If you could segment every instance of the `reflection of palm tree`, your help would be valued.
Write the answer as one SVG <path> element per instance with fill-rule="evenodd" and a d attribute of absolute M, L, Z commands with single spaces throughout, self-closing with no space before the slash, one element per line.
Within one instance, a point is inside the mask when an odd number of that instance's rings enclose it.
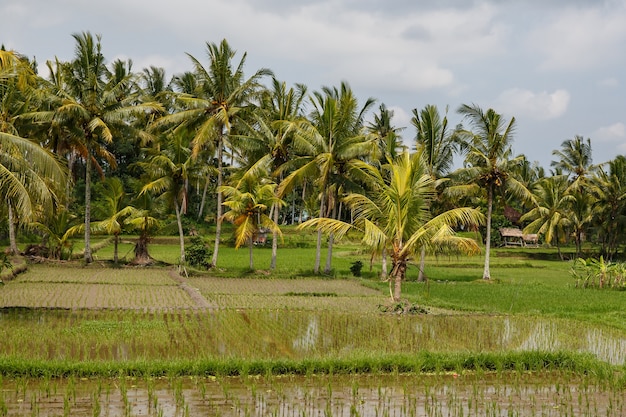
<path fill-rule="evenodd" d="M 469 122 L 471 130 L 461 130 L 457 132 L 460 140 L 461 149 L 465 154 L 465 167 L 456 171 L 455 175 L 465 186 L 449 187 L 466 195 L 487 190 L 487 205 L 484 272 L 483 279 L 490 279 L 490 268 L 491 222 L 494 198 L 497 190 L 507 191 L 527 199 L 532 199 L 530 192 L 510 174 L 523 157 L 512 158 L 512 140 L 515 124 L 515 117 L 507 123 L 501 115 L 490 109 L 485 112 L 479 107 L 475 105 L 462 105 L 458 111 Z"/>
<path fill-rule="evenodd" d="M 457 237 L 452 227 L 456 225 L 480 224 L 484 218 L 477 209 L 465 208 L 452 209 L 432 218 L 430 206 L 435 196 L 434 181 L 428 173 L 426 164 L 421 152 L 410 156 L 406 150 L 396 160 L 382 167 L 380 171 L 371 167 L 362 167 L 369 178 L 372 189 L 371 197 L 357 193 L 350 194 L 345 198 L 346 204 L 354 210 L 355 216 L 352 224 L 329 218 L 320 218 L 312 219 L 302 224 L 301 228 L 316 227 L 341 237 L 351 229 L 360 230 L 363 234 L 363 243 L 371 248 L 384 247 L 389 251 L 392 262 L 390 289 L 392 300 L 399 301 L 401 296 L 401 283 L 405 278 L 409 260 L 424 246 L 441 248 L 450 247 L 471 253 L 479 250 L 477 243 L 472 239 Z"/>

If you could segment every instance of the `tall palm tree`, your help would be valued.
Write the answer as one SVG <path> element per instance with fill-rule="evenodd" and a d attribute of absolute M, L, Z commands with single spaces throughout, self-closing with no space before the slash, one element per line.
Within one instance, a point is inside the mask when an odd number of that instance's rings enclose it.
<path fill-rule="evenodd" d="M 157 199 L 163 201 L 167 207 L 174 208 L 179 235 L 180 256 L 179 261 L 179 271 L 184 271 L 185 257 L 184 232 L 182 222 L 182 216 L 186 213 L 188 205 L 188 196 L 190 183 L 194 178 L 201 177 L 203 173 L 203 168 L 192 156 L 190 141 L 191 134 L 189 134 L 182 129 L 178 129 L 165 136 L 165 143 L 150 149 L 150 155 L 146 161 L 138 162 L 137 165 L 143 169 L 147 177 L 147 182 L 143 185 L 140 194 L 148 193 L 157 196 Z"/>
<path fill-rule="evenodd" d="M 211 153 L 215 153 L 217 161 L 217 185 L 218 191 L 223 184 L 223 169 L 224 149 L 228 141 L 234 121 L 245 108 L 252 106 L 262 87 L 260 81 L 262 77 L 273 75 L 269 69 L 260 69 L 249 78 L 246 78 L 243 70 L 247 54 L 245 52 L 237 65 L 233 68 L 233 63 L 236 53 L 224 38 L 219 44 L 206 43 L 209 65 L 206 69 L 198 59 L 190 55 L 197 83 L 193 92 L 178 97 L 178 101 L 182 107 L 180 111 L 161 118 L 154 126 L 158 128 L 169 125 L 178 125 L 194 133 L 193 144 L 193 156 L 197 158 L 202 152 L 207 150 Z M 215 243 L 211 265 L 216 266 L 218 258 L 223 209 L 222 205 L 223 199 L 222 192 L 217 192 L 216 230 Z"/>
<path fill-rule="evenodd" d="M 429 174 L 435 179 L 445 177 L 452 169 L 454 153 L 458 148 L 453 132 L 448 129 L 448 122 L 447 115 L 441 116 L 438 109 L 435 105 L 427 105 L 420 111 L 413 109 L 411 123 L 416 130 L 416 136 L 415 138 L 417 147 L 424 147 L 424 153 L 428 166 Z"/>
<path fill-rule="evenodd" d="M 401 285 L 405 278 L 409 260 L 424 246 L 441 248 L 448 247 L 470 253 L 479 252 L 478 244 L 472 239 L 464 238 L 455 235 L 453 227 L 457 225 L 480 224 L 483 220 L 483 216 L 478 210 L 471 208 L 456 208 L 433 217 L 429 207 L 435 195 L 434 180 L 430 177 L 422 151 L 409 156 L 408 151 L 404 151 L 395 161 L 391 161 L 380 170 L 367 165 L 360 167 L 370 179 L 369 183 L 372 188 L 370 194 L 351 193 L 345 197 L 345 203 L 355 211 L 354 221 L 349 223 L 336 219 L 320 217 L 309 220 L 302 224 L 299 228 L 319 228 L 340 238 L 351 229 L 359 230 L 363 235 L 363 244 L 372 247 L 386 247 L 392 260 L 390 287 L 391 300 L 398 302 L 401 298 Z"/>
<path fill-rule="evenodd" d="M 546 243 L 551 244 L 555 243 L 560 258 L 563 259 L 560 247 L 560 239 L 566 231 L 570 221 L 568 216 L 573 197 L 568 191 L 569 182 L 566 175 L 558 175 L 540 179 L 534 187 L 533 191 L 537 205 L 532 209 L 520 217 L 521 222 L 531 221 L 524 229 L 524 233 L 537 233 L 543 236 Z"/>
<path fill-rule="evenodd" d="M 373 137 L 365 132 L 363 119 L 366 112 L 375 102 L 370 98 L 359 109 L 358 100 L 346 82 L 342 82 L 339 88 L 324 87 L 321 92 L 315 92 L 311 98 L 313 109 L 309 117 L 311 122 L 299 123 L 299 134 L 311 144 L 312 151 L 309 155 L 298 158 L 293 162 L 301 165 L 284 179 L 279 188 L 279 195 L 284 195 L 297 183 L 301 183 L 306 179 L 315 178 L 315 183 L 319 191 L 319 217 L 339 218 L 341 214 L 340 200 L 346 192 L 363 189 L 358 180 L 360 168 L 367 156 L 375 152 L 377 144 Z M 328 237 L 328 249 L 324 273 L 330 273 L 332 265 L 333 233 Z M 318 230 L 316 250 L 315 273 L 319 272 L 321 260 L 321 244 L 322 232 Z"/>
<path fill-rule="evenodd" d="M 486 231 L 485 242 L 485 258 L 483 274 L 483 279 L 487 280 L 491 278 L 490 269 L 491 223 L 494 200 L 497 191 L 510 192 L 524 199 L 532 199 L 531 193 L 515 178 L 511 175 L 515 165 L 521 163 L 523 156 L 512 157 L 512 143 L 515 124 L 515 117 L 508 122 L 491 108 L 484 112 L 478 105 L 468 105 L 464 104 L 457 110 L 469 124 L 469 129 L 462 129 L 457 132 L 460 142 L 461 151 L 465 154 L 465 166 L 455 172 L 455 177 L 466 186 L 449 187 L 449 190 L 468 194 L 486 191 L 487 197 Z"/>
<path fill-rule="evenodd" d="M 458 147 L 452 133 L 448 128 L 448 120 L 446 115 L 442 118 L 437 107 L 433 105 L 427 105 L 420 111 L 413 109 L 413 116 L 410 122 L 416 130 L 415 140 L 417 149 L 423 152 L 427 165 L 429 175 L 437 182 L 437 185 L 441 185 L 441 179 L 447 175 L 452 167 L 454 152 Z M 422 250 L 420 258 L 420 268 L 418 277 L 418 281 L 425 281 L 424 270 L 426 250 L 425 246 Z M 437 204 L 433 204 L 430 209 L 438 210 Z"/>
<path fill-rule="evenodd" d="M 261 106 L 252 116 L 251 122 L 243 121 L 242 125 L 244 133 L 239 138 L 241 143 L 239 147 L 247 154 L 247 160 L 242 162 L 245 167 L 260 166 L 268 165 L 270 174 L 274 182 L 280 183 L 284 176 L 284 172 L 289 169 L 290 161 L 300 152 L 309 145 L 295 132 L 294 123 L 303 118 L 303 106 L 307 89 L 305 85 L 297 85 L 288 89 L 285 82 L 281 82 L 273 77 L 271 87 L 264 92 L 261 97 Z M 270 269 L 275 269 L 276 265 L 278 241 L 278 232 L 276 229 L 273 233 Z M 281 198 L 277 198 L 277 203 L 271 210 L 274 223 L 278 224 Z"/>
<path fill-rule="evenodd" d="M 102 52 L 100 35 L 94 37 L 88 32 L 72 34 L 76 43 L 74 59 L 68 63 L 62 63 L 60 70 L 64 81 L 62 84 L 48 84 L 52 93 L 49 97 L 53 101 L 51 110 L 39 112 L 34 116 L 37 120 L 50 122 L 51 129 L 61 129 L 81 144 L 76 148 L 85 163 L 85 244 L 84 259 L 87 264 L 93 261 L 91 250 L 91 175 L 94 167 L 103 172 L 99 160 L 105 161 L 111 168 L 116 166 L 115 156 L 107 148 L 118 132 L 127 130 L 133 117 L 142 117 L 145 113 L 162 111 L 162 105 L 153 102 L 141 103 L 135 94 L 129 94 L 129 87 L 134 81 L 134 74 L 129 74 L 119 77 L 108 69 Z"/>

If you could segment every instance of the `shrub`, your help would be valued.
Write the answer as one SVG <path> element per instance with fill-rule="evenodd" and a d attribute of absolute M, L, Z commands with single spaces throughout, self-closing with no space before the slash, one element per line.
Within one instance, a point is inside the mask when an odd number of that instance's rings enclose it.
<path fill-rule="evenodd" d="M 350 270 L 355 277 L 361 277 L 361 271 L 363 267 L 363 264 L 359 259 L 351 264 Z"/>
<path fill-rule="evenodd" d="M 191 266 L 203 268 L 208 269 L 211 264 L 211 260 L 212 252 L 207 246 L 204 241 L 202 237 L 198 236 L 192 236 L 190 243 L 185 249 L 185 256 L 187 261 Z"/>

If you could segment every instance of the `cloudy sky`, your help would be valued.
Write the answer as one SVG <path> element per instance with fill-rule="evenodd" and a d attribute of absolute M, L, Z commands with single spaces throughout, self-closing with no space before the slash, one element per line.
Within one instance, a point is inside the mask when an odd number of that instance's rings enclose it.
<path fill-rule="evenodd" d="M 581 135 L 592 140 L 594 162 L 600 163 L 626 153 L 626 0 L 314 0 L 106 0 L 0 0 L 0 43 L 44 63 L 51 59 L 71 60 L 74 52 L 72 33 L 88 31 L 102 36 L 103 51 L 108 61 L 131 58 L 137 71 L 151 65 L 165 67 L 168 76 L 192 69 L 187 52 L 206 64 L 206 42 L 219 43 L 224 37 L 240 56 L 247 51 L 246 72 L 249 76 L 263 66 L 288 83 L 305 83 L 311 91 L 347 81 L 362 101 L 371 96 L 395 111 L 394 124 L 407 127 L 402 135 L 408 143 L 414 135 L 409 122 L 412 109 L 435 103 L 442 112 L 449 106 L 449 118 L 453 125 L 461 120 L 455 110 L 462 104 L 475 104 L 517 119 L 514 150 L 548 168 L 554 151 L 565 140 Z"/>

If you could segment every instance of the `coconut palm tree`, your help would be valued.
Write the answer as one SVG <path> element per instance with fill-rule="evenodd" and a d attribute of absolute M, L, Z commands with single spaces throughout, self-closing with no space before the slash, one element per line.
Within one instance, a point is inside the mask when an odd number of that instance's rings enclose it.
<path fill-rule="evenodd" d="M 608 171 L 601 167 L 591 181 L 593 194 L 596 198 L 596 217 L 594 221 L 597 229 L 602 246 L 601 251 L 604 256 L 607 260 L 611 261 L 617 252 L 618 246 L 623 240 L 624 233 L 626 229 L 626 157 L 620 155 L 608 162 Z"/>
<path fill-rule="evenodd" d="M 102 175 L 103 171 L 99 161 L 103 161 L 113 169 L 116 165 L 115 157 L 107 147 L 113 140 L 115 135 L 128 129 L 133 117 L 141 117 L 150 112 L 159 112 L 163 110 L 160 104 L 153 102 L 140 103 L 136 94 L 129 94 L 129 87 L 134 81 L 134 74 L 127 74 L 120 77 L 118 72 L 112 72 L 107 68 L 105 59 L 101 49 L 101 36 L 94 37 L 88 32 L 72 34 L 76 44 L 74 59 L 68 63 L 62 63 L 57 70 L 62 72 L 63 83 L 47 85 L 52 93 L 48 96 L 52 110 L 45 110 L 32 115 L 33 119 L 42 122 L 48 122 L 53 130 L 57 129 L 74 138 L 71 143 L 81 143 L 75 148 L 85 163 L 85 244 L 84 259 L 86 263 L 92 262 L 91 243 L 91 177 L 94 166 Z"/>
<path fill-rule="evenodd" d="M 520 218 L 521 222 L 531 221 L 524 229 L 524 233 L 536 233 L 543 236 L 544 241 L 549 244 L 556 244 L 559 257 L 563 259 L 560 247 L 560 238 L 563 237 L 570 223 L 569 216 L 569 212 L 573 197 L 568 191 L 569 183 L 568 179 L 566 175 L 555 175 L 557 176 L 546 177 L 538 181 L 534 186 L 533 191 L 537 205 Z"/>
<path fill-rule="evenodd" d="M 270 207 L 278 207 L 284 203 L 275 194 L 276 184 L 268 177 L 267 170 L 263 175 L 263 170 L 253 169 L 245 172 L 243 176 L 232 185 L 222 186 L 220 190 L 225 196 L 224 206 L 229 209 L 223 216 L 225 220 L 232 222 L 236 227 L 234 232 L 236 249 L 247 243 L 249 248 L 249 269 L 254 270 L 253 254 L 254 236 L 264 229 L 270 230 L 277 235 L 281 234 L 278 224 L 268 215 Z"/>
<path fill-rule="evenodd" d="M 441 179 L 448 174 L 452 166 L 453 162 L 454 151 L 458 148 L 453 134 L 448 128 L 448 120 L 446 115 L 442 118 L 437 107 L 433 105 L 427 105 L 420 111 L 413 109 L 413 116 L 410 123 L 416 128 L 416 149 L 423 149 L 423 153 L 426 160 L 429 175 L 440 185 L 444 182 Z M 424 269 L 426 250 L 425 246 L 422 250 L 420 258 L 420 268 L 418 277 L 418 281 L 425 281 Z M 435 203 L 431 208 L 436 212 L 438 208 Z"/>
<path fill-rule="evenodd" d="M 378 154 L 376 159 L 383 165 L 387 160 L 396 158 L 400 154 L 403 147 L 400 132 L 405 128 L 399 128 L 392 125 L 392 121 L 394 112 L 386 107 L 385 104 L 380 104 L 378 113 L 373 115 L 374 120 L 367 125 L 367 130 L 374 135 L 378 145 Z"/>
<path fill-rule="evenodd" d="M 456 236 L 453 227 L 459 225 L 480 224 L 484 218 L 478 210 L 471 208 L 456 208 L 433 217 L 429 207 L 435 197 L 434 181 L 428 172 L 427 164 L 422 151 L 411 155 L 405 150 L 395 161 L 391 161 L 380 170 L 365 164 L 361 168 L 369 178 L 372 192 L 368 194 L 350 193 L 343 199 L 354 211 L 355 217 L 352 223 L 326 217 L 314 218 L 303 223 L 299 228 L 319 228 L 340 238 L 354 228 L 363 234 L 363 244 L 372 247 L 386 247 L 392 260 L 392 267 L 390 275 L 390 294 L 393 301 L 401 301 L 401 285 L 405 278 L 409 260 L 418 253 L 423 246 L 441 249 L 447 247 L 469 253 L 479 252 L 479 247 L 475 240 Z"/>
<path fill-rule="evenodd" d="M 282 181 L 279 187 L 279 195 L 284 195 L 292 189 L 295 184 L 299 184 L 308 179 L 313 179 L 319 191 L 319 217 L 341 218 L 340 200 L 346 192 L 363 189 L 357 178 L 361 173 L 359 168 L 368 156 L 376 152 L 377 143 L 374 137 L 365 131 L 363 120 L 366 112 L 374 103 L 373 99 L 368 99 L 363 106 L 359 107 L 357 98 L 347 83 L 343 82 L 339 88 L 324 87 L 321 92 L 315 92 L 311 98 L 313 109 L 309 117 L 311 122 L 303 122 L 298 125 L 298 134 L 311 144 L 310 154 L 294 159 L 294 165 L 300 165 Z M 333 233 L 328 236 L 328 249 L 324 273 L 330 273 L 332 265 Z M 321 248 L 322 232 L 318 230 L 314 272 L 319 273 L 321 259 Z"/>
<path fill-rule="evenodd" d="M 449 192 L 464 195 L 480 193 L 486 191 L 487 197 L 486 233 L 485 240 L 485 258 L 483 274 L 483 279 L 487 280 L 491 278 L 490 269 L 491 223 L 494 200 L 497 192 L 509 192 L 524 199 L 532 200 L 532 194 L 511 174 L 516 166 L 523 160 L 523 156 L 513 157 L 512 146 L 513 135 L 515 126 L 515 118 L 511 118 L 508 122 L 491 108 L 484 112 L 478 105 L 468 105 L 464 104 L 457 110 L 469 124 L 469 129 L 462 129 L 457 131 L 461 150 L 465 155 L 464 167 L 456 171 L 454 175 L 458 182 L 467 185 L 448 187 Z"/>
<path fill-rule="evenodd" d="M 582 136 L 577 135 L 572 139 L 568 139 L 562 142 L 561 146 L 561 150 L 553 150 L 552 155 L 560 159 L 551 162 L 551 166 L 566 173 L 570 174 L 573 188 L 579 188 L 585 185 L 587 178 L 597 167 L 592 164 L 592 152 L 591 141 L 589 138 L 585 141 Z"/>
<path fill-rule="evenodd" d="M 64 183 L 66 175 L 61 163 L 54 156 L 39 145 L 20 136 L 17 122 L 28 110 L 29 98 L 35 88 L 36 78 L 28 61 L 13 52 L 0 50 L 0 194 L 6 199 L 9 222 L 10 251 L 15 255 L 18 251 L 15 232 L 16 219 L 20 219 L 24 224 L 33 221 L 36 211 L 50 213 L 59 200 L 55 185 Z"/>
<path fill-rule="evenodd" d="M 260 81 L 264 76 L 272 76 L 271 70 L 261 69 L 246 79 L 243 69 L 247 54 L 244 53 L 237 66 L 233 68 L 233 63 L 236 53 L 224 38 L 220 44 L 206 43 L 209 65 L 206 69 L 198 59 L 190 55 L 197 83 L 192 94 L 185 94 L 177 97 L 182 110 L 162 118 L 154 124 L 154 128 L 175 125 L 183 127 L 194 134 L 192 145 L 194 159 L 206 151 L 217 156 L 217 185 L 218 191 L 223 183 L 223 167 L 224 149 L 229 139 L 234 120 L 248 107 L 252 106 L 262 88 Z M 217 265 L 221 232 L 223 194 L 217 191 L 217 211 L 215 243 L 211 265 Z"/>
<path fill-rule="evenodd" d="M 238 148 L 246 154 L 246 160 L 242 162 L 242 166 L 250 168 L 254 166 L 269 166 L 270 175 L 274 182 L 280 183 L 284 176 L 284 172 L 288 170 L 292 159 L 301 152 L 309 147 L 309 143 L 302 140 L 302 136 L 296 135 L 294 127 L 296 122 L 303 119 L 303 103 L 306 97 L 307 88 L 303 85 L 297 85 L 288 89 L 285 83 L 273 78 L 271 87 L 264 92 L 261 97 L 261 107 L 255 111 L 250 122 L 242 119 L 242 129 L 244 133 L 236 138 L 238 143 Z M 278 241 L 278 232 L 275 228 L 272 241 L 272 255 L 269 269 L 275 269 L 276 265 Z M 280 205 L 275 205 L 271 210 L 274 223 L 278 224 L 279 220 Z M 277 203 L 282 200 L 277 197 Z"/>
<path fill-rule="evenodd" d="M 203 176 L 203 167 L 193 158 L 190 143 L 191 134 L 187 133 L 184 129 L 178 129 L 163 138 L 166 142 L 159 146 L 149 149 L 150 155 L 146 161 L 139 161 L 136 165 L 144 170 L 147 180 L 140 191 L 140 195 L 147 193 L 157 196 L 157 199 L 163 201 L 167 207 L 174 208 L 179 235 L 180 252 L 179 265 L 179 271 L 184 271 L 185 259 L 184 232 L 182 224 L 182 216 L 187 212 L 189 187 L 190 181 Z"/>

